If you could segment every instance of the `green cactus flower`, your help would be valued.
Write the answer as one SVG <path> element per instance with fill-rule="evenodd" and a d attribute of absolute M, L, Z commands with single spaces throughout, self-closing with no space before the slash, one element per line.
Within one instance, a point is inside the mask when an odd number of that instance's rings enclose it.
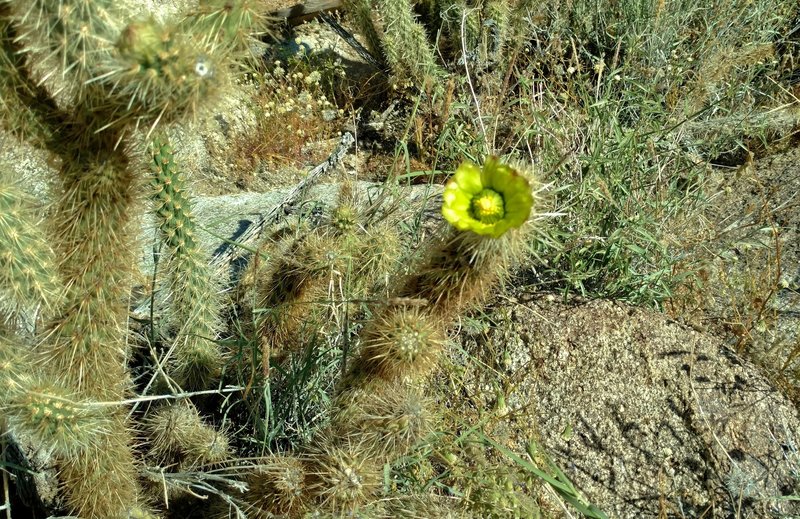
<path fill-rule="evenodd" d="M 511 228 L 518 228 L 529 218 L 533 204 L 533 197 L 530 184 L 522 175 L 509 166 L 501 163 L 497 157 L 491 156 L 486 161 L 482 169 L 470 162 L 462 163 L 444 189 L 442 212 L 445 219 L 458 229 L 498 238 Z"/>

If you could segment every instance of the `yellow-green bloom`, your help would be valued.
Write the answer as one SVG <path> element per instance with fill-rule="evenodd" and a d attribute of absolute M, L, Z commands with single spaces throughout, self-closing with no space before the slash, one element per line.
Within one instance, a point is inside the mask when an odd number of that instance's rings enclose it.
<path fill-rule="evenodd" d="M 523 176 L 507 165 L 500 163 L 498 157 L 488 157 L 482 169 L 470 162 L 465 162 L 460 165 L 444 189 L 442 212 L 445 219 L 458 229 L 464 231 L 468 230 L 479 234 L 498 238 L 511 228 L 518 228 L 529 218 L 533 204 L 533 197 L 530 184 Z"/>

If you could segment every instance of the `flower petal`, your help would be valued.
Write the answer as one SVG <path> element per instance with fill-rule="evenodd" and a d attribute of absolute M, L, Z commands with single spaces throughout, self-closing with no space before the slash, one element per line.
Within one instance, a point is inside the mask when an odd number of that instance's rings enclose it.
<path fill-rule="evenodd" d="M 463 162 L 458 168 L 455 173 L 454 178 L 460 189 L 472 195 L 478 194 L 484 187 L 481 181 L 481 171 L 476 165 L 469 162 Z"/>
<path fill-rule="evenodd" d="M 443 208 L 442 213 L 445 219 L 452 225 L 458 229 L 463 231 L 471 229 L 471 221 L 462 217 L 461 213 L 448 208 Z"/>
<path fill-rule="evenodd" d="M 484 235 L 492 235 L 494 229 L 496 224 L 487 224 L 476 220 L 472 220 L 472 224 L 469 229 L 477 234 Z"/>
<path fill-rule="evenodd" d="M 491 236 L 494 238 L 498 238 L 508 231 L 511 226 L 507 219 L 497 222 L 497 223 L 492 230 Z"/>
<path fill-rule="evenodd" d="M 498 188 L 497 183 L 498 177 L 502 174 L 502 170 L 498 167 L 502 166 L 496 156 L 491 156 L 487 158 L 481 171 L 481 180 L 484 186 L 485 187 L 493 189 L 497 191 L 502 191 Z"/>
<path fill-rule="evenodd" d="M 521 215 L 526 220 L 530 214 L 533 203 L 533 198 L 530 193 L 523 192 L 521 193 L 517 193 L 506 199 L 505 201 L 506 217 L 515 217 Z"/>
<path fill-rule="evenodd" d="M 443 197 L 444 205 L 450 206 L 461 210 L 468 211 L 471 203 L 471 197 L 456 187 L 452 189 L 449 184 L 443 193 Z"/>
<path fill-rule="evenodd" d="M 511 167 L 498 163 L 492 170 L 490 182 L 492 189 L 501 193 L 506 193 L 514 188 L 517 179 L 518 179 L 525 183 L 525 179 L 523 178 L 515 171 Z"/>
<path fill-rule="evenodd" d="M 456 181 L 450 181 L 447 185 L 443 193 L 442 216 L 450 223 L 460 230 L 468 230 L 470 215 L 469 211 L 471 200 L 470 195 L 462 190 Z"/>

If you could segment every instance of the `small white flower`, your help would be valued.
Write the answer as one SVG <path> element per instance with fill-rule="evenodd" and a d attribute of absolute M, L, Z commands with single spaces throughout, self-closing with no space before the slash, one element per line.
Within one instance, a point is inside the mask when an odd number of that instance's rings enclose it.
<path fill-rule="evenodd" d="M 317 71 L 313 71 L 304 79 L 305 83 L 309 85 L 316 83 L 318 83 L 321 79 L 321 74 Z"/>

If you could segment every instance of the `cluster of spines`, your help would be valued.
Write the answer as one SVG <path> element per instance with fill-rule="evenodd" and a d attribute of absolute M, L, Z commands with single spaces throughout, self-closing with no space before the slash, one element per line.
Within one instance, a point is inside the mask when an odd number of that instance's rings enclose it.
<path fill-rule="evenodd" d="M 5 322 L 0 321 L 0 401 L 7 402 L 11 393 L 15 388 L 17 383 L 16 380 L 17 374 L 16 369 L 20 364 L 20 356 L 19 347 L 12 338 L 12 335 Z"/>
<path fill-rule="evenodd" d="M 247 480 L 248 490 L 243 498 L 247 515 L 256 519 L 266 519 L 278 516 L 290 518 L 299 517 L 307 509 L 308 501 L 308 476 L 306 466 L 302 460 L 290 455 L 274 455 L 265 459 L 252 471 Z"/>
<path fill-rule="evenodd" d="M 124 339 L 121 323 L 125 311 L 123 281 L 127 257 L 124 247 L 120 250 L 119 239 L 124 245 L 127 232 L 126 200 L 131 196 L 131 180 L 119 155 L 112 153 L 104 160 L 96 160 L 91 152 L 86 157 L 76 153 L 73 161 L 64 163 L 61 171 L 63 190 L 54 210 L 55 249 L 61 253 L 62 261 L 49 267 L 48 278 L 57 276 L 65 280 L 55 318 L 48 325 L 45 338 L 32 353 L 11 359 L 13 373 L 5 373 L 3 412 L 13 429 L 26 432 L 56 454 L 61 468 L 60 475 L 67 494 L 67 506 L 90 517 L 117 517 L 137 500 L 137 486 L 129 435 L 124 420 L 114 407 L 96 402 L 121 399 L 126 387 Z M 28 234 L 22 222 L 10 235 Z M 27 253 L 38 256 L 32 244 Z M 85 477 L 90 469 L 97 479 Z M 46 303 L 48 299 L 44 293 L 39 302 Z M 31 368 L 32 374 L 25 374 L 25 367 Z"/>
<path fill-rule="evenodd" d="M 264 351 L 281 357 L 319 333 L 336 321 L 330 315 L 348 306 L 352 315 L 358 313 L 358 302 L 368 297 L 376 286 L 395 268 L 400 242 L 396 230 L 383 224 L 371 225 L 365 223 L 351 185 L 345 185 L 340 192 L 339 201 L 326 223 L 317 229 L 302 232 L 300 237 L 290 236 L 281 240 L 272 247 L 275 258 L 256 281 L 256 297 L 262 312 L 258 326 Z"/>
<path fill-rule="evenodd" d="M 219 40 L 233 51 L 242 52 L 249 50 L 249 46 L 253 39 L 266 33 L 268 21 L 263 1 L 253 0 L 240 0 L 236 2 L 231 2 L 227 0 L 210 0 L 201 3 L 194 14 L 188 20 L 193 26 L 193 31 L 219 36 Z"/>
<path fill-rule="evenodd" d="M 60 281 L 56 273 L 54 253 L 47 241 L 44 233 L 33 217 L 33 206 L 25 193 L 9 180 L 4 172 L 0 171 L 0 320 L 14 316 L 22 309 L 33 309 L 40 305 L 54 307 L 60 294 Z"/>
<path fill-rule="evenodd" d="M 414 272 L 399 283 L 396 296 L 404 298 L 418 298 L 429 302 L 432 314 L 439 316 L 444 322 L 452 322 L 457 316 L 481 306 L 493 292 L 508 276 L 512 268 L 525 254 L 525 232 L 511 231 L 496 239 L 478 235 L 468 231 L 451 230 L 431 245 L 420 263 L 415 266 Z"/>
<path fill-rule="evenodd" d="M 62 164 L 60 172 L 60 192 L 51 217 L 54 229 L 54 246 L 61 260 L 57 268 L 65 283 L 64 302 L 56 318 L 50 322 L 36 351 L 45 378 L 55 382 L 83 401 L 97 400 L 106 402 L 123 400 L 129 388 L 129 375 L 126 367 L 128 343 L 125 328 L 130 267 L 134 264 L 132 214 L 138 185 L 124 152 L 108 147 L 116 136 L 111 132 L 80 137 L 86 147 L 71 151 Z M 77 514 L 88 517 L 116 517 L 124 514 L 131 504 L 137 502 L 138 484 L 132 449 L 132 438 L 121 406 L 102 406 L 101 411 L 109 433 L 99 437 L 92 456 L 71 456 L 60 459 L 60 472 L 69 508 Z M 76 125 L 66 132 L 79 131 Z"/>
<path fill-rule="evenodd" d="M 59 160 L 56 199 L 48 219 L 58 262 L 52 270 L 63 281 L 60 304 L 32 354 L 31 365 L 42 369 L 35 375 L 49 382 L 41 388 L 18 377 L 3 376 L 3 383 L 20 383 L 9 415 L 20 417 L 19 427 L 30 426 L 65 455 L 58 459 L 67 508 L 76 515 L 92 519 L 148 515 L 140 503 L 132 440 L 122 403 L 129 389 L 126 323 L 130 268 L 135 262 L 132 217 L 141 186 L 124 142 L 133 125 L 170 122 L 194 112 L 227 77 L 227 62 L 242 46 L 234 40 L 263 20 L 252 16 L 254 3 L 248 0 L 206 2 L 221 12 L 238 12 L 242 14 L 210 28 L 202 22 L 214 13 L 205 12 L 177 23 L 162 23 L 149 18 L 127 23 L 127 6 L 106 0 L 8 0 L 0 5 L 2 91 L 16 90 L 2 105 L 15 113 L 3 114 L 9 126 L 24 122 L 25 130 L 14 132 L 47 147 Z M 2 290 L 25 296 L 18 273 L 36 282 L 35 271 L 17 268 L 14 280 L 2 279 Z M 72 455 L 83 444 L 87 444 L 91 454 Z M 4 326 L 3 340 L 17 332 Z M 94 435 L 85 423 L 103 431 Z M 196 268 L 195 262 L 178 268 Z"/>
<path fill-rule="evenodd" d="M 207 256 L 199 247 L 196 239 L 194 218 L 191 212 L 191 201 L 186 190 L 185 181 L 175 162 L 172 148 L 164 138 L 158 137 L 154 140 L 151 184 L 158 226 L 169 260 L 169 286 L 172 303 L 171 307 L 173 328 L 178 330 L 170 366 L 170 374 L 180 386 L 194 390 L 209 387 L 217 380 L 224 362 L 223 356 L 216 342 L 221 325 L 220 312 L 220 286 L 215 281 Z"/>
<path fill-rule="evenodd" d="M 58 268 L 66 286 L 62 313 L 52 324 L 51 335 L 38 347 L 53 375 L 88 396 L 104 400 L 121 399 L 127 389 L 125 333 L 123 329 L 126 316 L 126 286 L 133 262 L 132 223 L 131 212 L 138 187 L 135 174 L 129 167 L 127 158 L 118 150 L 103 156 L 76 157 L 63 163 L 61 174 L 61 190 L 52 218 L 54 224 L 55 248 L 62 259 Z"/>
<path fill-rule="evenodd" d="M 4 426 L 33 440 L 34 444 L 44 446 L 59 458 L 73 458 L 87 455 L 105 444 L 105 437 L 113 431 L 114 424 L 113 419 L 102 406 L 94 400 L 85 398 L 55 381 L 45 379 L 35 369 L 29 352 L 8 330 L 0 325 L 0 416 Z"/>
<path fill-rule="evenodd" d="M 10 15 L 20 37 L 25 43 L 25 49 L 40 67 L 36 72 L 47 85 L 49 90 L 63 95 L 63 89 L 68 89 L 74 100 L 84 101 L 89 94 L 88 82 L 97 76 L 97 68 L 106 61 L 119 30 L 114 22 L 119 14 L 112 1 L 91 2 L 86 0 L 66 0 L 58 3 L 45 0 L 29 1 L 10 1 Z"/>
<path fill-rule="evenodd" d="M 425 13 L 424 18 L 428 31 L 442 36 L 440 48 L 447 56 L 452 56 L 462 67 L 465 56 L 468 62 L 481 68 L 497 63 L 503 57 L 505 48 L 512 38 L 513 23 L 522 23 L 528 11 L 521 5 L 514 9 L 504 0 L 427 0 L 420 5 Z"/>
<path fill-rule="evenodd" d="M 433 428 L 432 402 L 422 394 L 421 388 L 414 384 L 399 382 L 387 384 L 382 381 L 373 381 L 360 387 L 354 387 L 338 395 L 334 405 L 334 412 L 330 427 L 336 437 L 345 438 L 352 442 L 362 441 L 368 445 L 380 446 L 382 453 L 389 461 L 393 458 L 402 455 L 428 435 Z"/>
<path fill-rule="evenodd" d="M 352 263 L 351 252 L 342 246 L 341 240 L 315 231 L 298 239 L 290 238 L 291 244 L 285 247 L 285 253 L 275 259 L 269 267 L 264 280 L 260 280 L 257 286 L 257 301 L 263 312 L 258 319 L 258 327 L 264 355 L 274 355 L 279 358 L 283 358 L 321 332 L 321 328 L 328 322 L 327 315 L 335 300 L 342 298 L 337 288 L 345 286 L 344 279 Z M 264 358 L 263 363 L 269 362 L 269 358 Z M 276 248 L 284 248 L 279 243 Z"/>
<path fill-rule="evenodd" d="M 386 306 L 373 319 L 361 334 L 361 350 L 353 368 L 353 373 L 367 378 L 379 378 L 389 381 L 413 379 L 426 374 L 436 365 L 439 353 L 444 343 L 444 329 L 440 321 L 426 309 L 419 306 L 400 303 Z"/>
<path fill-rule="evenodd" d="M 43 146 L 52 138 L 55 126 L 47 124 L 45 118 L 52 118 L 52 111 L 55 105 L 46 95 L 42 95 L 43 89 L 30 75 L 24 66 L 26 58 L 22 52 L 22 46 L 17 37 L 17 32 L 9 18 L 10 6 L 6 3 L 0 3 L 0 107 L 4 116 L 0 122 L 6 132 L 36 146 Z"/>
<path fill-rule="evenodd" d="M 148 411 L 141 423 L 140 432 L 148 449 L 144 458 L 149 468 L 143 486 L 143 495 L 148 497 L 148 501 L 155 503 L 163 500 L 168 507 L 171 501 L 188 496 L 191 492 L 184 483 L 174 483 L 171 476 L 175 474 L 197 474 L 218 468 L 230 458 L 232 450 L 225 430 L 217 428 L 202 418 L 194 405 L 186 400 L 162 405 Z"/>
<path fill-rule="evenodd" d="M 207 465 L 219 464 L 230 457 L 230 448 L 228 439 L 224 432 L 218 430 L 204 421 L 194 406 L 187 402 L 161 406 L 148 414 L 144 424 L 150 447 L 149 456 L 162 467 L 168 467 L 172 470 L 186 471 Z"/>
<path fill-rule="evenodd" d="M 383 460 L 376 445 L 352 437 L 336 438 L 328 434 L 322 434 L 301 454 L 285 454 L 269 456 L 261 461 L 247 479 L 248 489 L 242 497 L 243 509 L 248 516 L 258 519 L 276 517 L 292 519 L 304 517 L 310 512 L 338 517 L 352 515 L 375 501 L 382 487 Z"/>
<path fill-rule="evenodd" d="M 234 55 L 238 56 L 248 51 L 246 43 L 250 34 L 265 32 L 267 20 L 254 0 L 203 2 L 193 14 L 176 23 L 163 23 L 150 16 L 121 25 L 128 11 L 120 2 L 77 0 L 49 1 L 45 0 L 25 1 L 11 0 L 9 15 L 36 66 L 35 75 L 56 94 L 61 106 L 80 106 L 92 113 L 105 126 L 174 121 L 195 111 L 213 93 L 221 90 L 227 80 L 226 60 Z"/>
<path fill-rule="evenodd" d="M 353 14 L 360 31 L 364 34 L 371 51 L 385 60 L 397 80 L 410 77 L 420 86 L 432 82 L 443 70 L 438 66 L 433 46 L 429 43 L 424 25 L 418 23 L 411 3 L 407 0 L 350 0 L 346 5 Z"/>
<path fill-rule="evenodd" d="M 186 24 L 165 25 L 151 17 L 135 21 L 127 25 L 116 41 L 117 61 L 103 79 L 103 83 L 114 82 L 118 87 L 113 88 L 110 98 L 120 105 L 113 108 L 117 121 L 142 123 L 169 122 L 186 115 L 193 115 L 205 100 L 222 90 L 228 80 L 226 70 L 215 35 L 203 31 L 193 32 L 194 27 Z"/>
<path fill-rule="evenodd" d="M 348 438 L 342 439 L 335 439 L 322 436 L 309 450 L 306 457 L 308 484 L 308 493 L 316 507 L 339 514 L 353 513 L 374 499 L 382 486 L 382 459 L 377 450 L 377 446 L 360 440 L 354 441 Z"/>
<path fill-rule="evenodd" d="M 349 279 L 351 297 L 363 300 L 386 290 L 390 277 L 399 265 L 398 259 L 402 249 L 401 240 L 396 228 L 396 223 L 384 215 L 377 215 L 364 205 L 359 192 L 351 182 L 345 182 L 340 189 L 337 203 L 328 220 L 321 230 L 323 234 L 337 237 L 343 243 L 343 247 L 351 252 L 352 264 L 352 273 Z"/>

